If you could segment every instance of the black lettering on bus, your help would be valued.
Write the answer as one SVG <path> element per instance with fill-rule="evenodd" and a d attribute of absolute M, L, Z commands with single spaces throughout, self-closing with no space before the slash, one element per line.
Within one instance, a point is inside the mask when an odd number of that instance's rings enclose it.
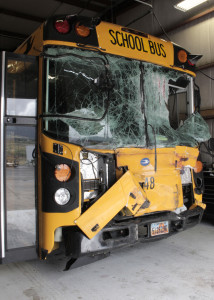
<path fill-rule="evenodd" d="M 155 54 L 155 50 L 154 45 L 152 41 L 147 41 L 149 42 L 150 52 L 151 54 Z"/>
<path fill-rule="evenodd" d="M 123 38 L 122 32 L 121 34 L 119 31 L 116 31 L 116 37 L 117 43 L 119 46 L 123 46 L 123 44 L 124 43 L 120 42 L 119 41 L 118 35 L 122 35 Z"/>
<path fill-rule="evenodd" d="M 164 49 L 163 50 L 164 46 L 163 44 L 160 44 L 160 47 L 162 51 L 162 56 L 165 57 L 166 57 L 166 53 Z"/>
<path fill-rule="evenodd" d="M 129 40 L 130 48 L 134 50 L 135 48 L 135 43 L 134 39 L 132 35 L 129 35 L 128 38 Z"/>
<path fill-rule="evenodd" d="M 114 30 L 111 30 L 110 28 L 109 33 L 113 39 L 114 40 L 110 40 L 110 41 L 114 46 L 117 42 L 113 34 L 114 34 Z"/>
<path fill-rule="evenodd" d="M 139 37 L 136 36 L 135 39 L 135 44 L 138 51 L 141 51 L 142 49 L 142 45 L 140 40 Z"/>
<path fill-rule="evenodd" d="M 125 42 L 126 42 L 128 49 L 129 47 L 129 42 L 127 34 L 125 34 L 125 38 L 124 39 L 124 34 L 122 34 L 123 42 L 123 46 L 126 47 Z"/>
<path fill-rule="evenodd" d="M 144 52 L 148 53 L 147 52 L 149 51 L 145 50 L 144 46 L 144 42 L 142 38 L 141 39 L 141 43 L 143 51 Z"/>
<path fill-rule="evenodd" d="M 158 42 L 157 45 L 155 41 L 154 44 L 154 45 L 156 53 L 158 56 L 161 56 L 160 45 Z"/>

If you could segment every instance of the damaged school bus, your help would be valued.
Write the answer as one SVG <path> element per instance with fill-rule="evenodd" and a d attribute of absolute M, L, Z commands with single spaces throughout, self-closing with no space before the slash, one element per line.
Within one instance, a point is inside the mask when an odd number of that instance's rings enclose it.
<path fill-rule="evenodd" d="M 201 219 L 205 206 L 202 202 L 203 181 L 202 168 L 198 149 L 199 143 L 210 138 L 208 127 L 196 109 L 197 105 L 194 99 L 194 70 L 196 61 L 199 57 L 174 44 L 138 31 L 101 21 L 97 19 L 69 15 L 50 18 L 27 40 L 13 53 L 2 53 L 2 99 L 1 158 L 4 163 L 1 176 L 1 250 L 2 262 L 12 260 L 17 256 L 21 259 L 28 257 L 28 250 L 35 251 L 35 239 L 38 256 L 43 260 L 51 253 L 63 250 L 65 254 L 71 258 L 69 266 L 79 257 L 107 253 L 116 248 L 140 242 L 158 239 L 169 236 L 198 223 Z M 25 193 L 30 175 L 25 175 L 25 183 L 21 178 L 30 164 L 36 165 L 35 180 L 35 195 L 29 208 L 30 196 L 15 196 L 13 204 L 9 205 L 11 197 L 8 179 L 16 180 L 16 195 Z M 31 207 L 36 206 L 36 226 L 26 224 L 34 219 Z M 33 158 L 26 160 L 30 150 L 34 142 L 36 145 Z M 26 241 L 34 230 L 37 238 Z M 22 208 L 16 210 L 14 203 Z M 14 145 L 18 140 L 19 147 Z M 37 138 L 31 138 L 36 133 Z"/>

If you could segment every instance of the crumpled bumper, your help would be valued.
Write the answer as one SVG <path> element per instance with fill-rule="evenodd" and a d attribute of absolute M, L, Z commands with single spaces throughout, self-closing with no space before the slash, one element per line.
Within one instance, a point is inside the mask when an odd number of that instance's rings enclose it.
<path fill-rule="evenodd" d="M 76 228 L 66 228 L 63 233 L 64 235 L 66 254 L 76 258 L 85 255 L 98 254 L 110 252 L 118 248 L 134 244 L 139 242 L 143 242 L 162 239 L 170 236 L 184 230 L 197 224 L 201 221 L 204 210 L 198 206 L 196 208 L 177 214 L 173 212 L 168 212 L 158 213 L 137 218 L 133 218 L 125 221 L 107 225 L 95 236 L 90 241 L 81 231 Z M 154 236 L 151 235 L 151 223 L 168 221 L 168 233 Z"/>

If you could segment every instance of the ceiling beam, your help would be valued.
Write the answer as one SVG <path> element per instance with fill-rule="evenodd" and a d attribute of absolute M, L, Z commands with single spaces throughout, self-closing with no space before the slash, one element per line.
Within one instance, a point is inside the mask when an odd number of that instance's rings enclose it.
<path fill-rule="evenodd" d="M 27 35 L 21 34 L 13 32 L 5 31 L 0 30 L 0 36 L 7 37 L 7 38 L 11 38 L 19 40 L 23 40 L 27 38 L 29 36 Z"/>
<path fill-rule="evenodd" d="M 78 7 L 83 9 L 87 9 L 93 11 L 98 12 L 102 11 L 103 7 L 103 5 L 96 5 L 99 3 L 103 1 L 100 1 L 96 2 L 97 4 L 93 4 L 88 2 L 88 1 L 81 0 L 75 1 L 77 0 L 58 0 L 56 1 L 64 3 Z M 86 4 L 90 3 L 89 4 L 89 5 Z M 92 2 L 91 0 L 90 2 Z"/>
<path fill-rule="evenodd" d="M 214 12 L 214 7 L 212 7 L 208 9 L 182 22 L 170 28 L 164 30 L 168 33 L 169 33 L 182 27 L 192 22 L 201 18 Z M 159 37 L 159 36 L 163 35 L 163 34 L 162 30 L 161 32 L 155 33 L 154 35 Z"/>
<path fill-rule="evenodd" d="M 2 8 L 0 8 L 0 14 L 2 14 L 11 16 L 27 20 L 34 21 L 40 23 L 44 22 L 46 20 L 43 18 L 39 17 L 23 13 L 17 11 L 9 10 Z"/>
<path fill-rule="evenodd" d="M 101 18 L 101 19 L 107 17 L 108 17 L 109 14 L 111 16 L 112 11 L 113 12 L 115 17 L 116 17 L 119 11 L 119 7 L 124 6 L 127 1 L 130 2 L 130 0 L 118 0 L 116 1 L 109 6 L 106 6 L 97 16 Z"/>
<path fill-rule="evenodd" d="M 202 70 L 214 67 L 214 62 L 210 62 L 210 63 L 203 65 L 199 66 L 196 68 L 196 72 L 199 71 L 200 72 Z"/>
<path fill-rule="evenodd" d="M 109 4 L 109 7 L 112 3 L 118 1 L 116 0 L 93 0 L 93 2 L 100 3 L 101 3 L 106 6 L 108 6 Z"/>
<path fill-rule="evenodd" d="M 209 109 L 205 110 L 201 110 L 200 113 L 203 118 L 207 120 L 208 119 L 214 119 L 214 109 Z"/>
<path fill-rule="evenodd" d="M 140 7 L 146 7 L 139 3 L 133 0 L 132 1 L 128 0 L 113 0 L 110 5 L 106 6 L 103 11 L 102 10 L 100 14 L 97 15 L 102 18 L 103 18 L 107 17 L 107 21 L 108 19 L 111 21 L 111 16 L 113 13 L 114 17 L 114 21 L 116 24 L 116 17 L 129 11 L 137 7 L 142 6 Z M 148 2 L 148 0 L 144 0 L 144 2 Z M 148 11 L 148 6 L 147 9 L 146 11 Z M 105 1 L 107 0 L 103 0 L 101 1 Z M 142 10 L 145 11 L 144 9 Z"/>
<path fill-rule="evenodd" d="M 138 2 L 134 1 L 129 1 L 127 2 L 122 6 L 118 12 L 118 15 L 123 14 L 129 11 L 130 10 L 135 8 L 141 6 L 142 9 L 143 7 L 143 5 Z M 145 7 L 144 5 L 144 7 L 148 9 L 148 7 Z M 148 1 L 143 1 L 146 2 Z"/>

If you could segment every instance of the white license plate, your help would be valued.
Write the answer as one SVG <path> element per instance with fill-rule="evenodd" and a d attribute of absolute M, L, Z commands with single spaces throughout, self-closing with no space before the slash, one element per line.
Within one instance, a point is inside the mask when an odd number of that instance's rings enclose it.
<path fill-rule="evenodd" d="M 155 236 L 164 234 L 168 234 L 169 232 L 169 222 L 167 221 L 161 221 L 163 222 L 152 223 L 151 226 L 151 236 Z"/>

